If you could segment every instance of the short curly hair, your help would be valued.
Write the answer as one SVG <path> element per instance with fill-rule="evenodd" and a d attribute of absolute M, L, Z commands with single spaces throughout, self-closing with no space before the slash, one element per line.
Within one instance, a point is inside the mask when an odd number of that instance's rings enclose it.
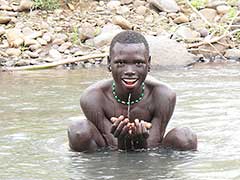
<path fill-rule="evenodd" d="M 112 50 L 114 46 L 117 42 L 119 43 L 126 44 L 143 43 L 146 48 L 148 56 L 149 54 L 149 45 L 144 36 L 138 32 L 130 30 L 126 30 L 128 31 L 123 31 L 116 35 L 112 40 L 110 46 L 110 58 L 111 56 Z"/>

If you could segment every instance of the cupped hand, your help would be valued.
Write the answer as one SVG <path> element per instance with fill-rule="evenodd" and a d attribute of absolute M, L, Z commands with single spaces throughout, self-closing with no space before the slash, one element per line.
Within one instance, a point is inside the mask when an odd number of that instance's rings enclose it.
<path fill-rule="evenodd" d="M 112 117 L 111 120 L 113 123 L 112 127 L 111 128 L 111 132 L 114 136 L 114 137 L 118 138 L 122 138 L 127 136 L 129 133 L 130 128 L 131 126 L 129 122 L 129 119 L 128 118 L 124 118 L 124 116 L 122 115 L 117 118 L 118 117 Z"/>

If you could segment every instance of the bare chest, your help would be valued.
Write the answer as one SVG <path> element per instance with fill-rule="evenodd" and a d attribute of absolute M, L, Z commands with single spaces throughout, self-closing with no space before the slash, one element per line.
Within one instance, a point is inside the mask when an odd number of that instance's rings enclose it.
<path fill-rule="evenodd" d="M 112 117 L 118 117 L 121 115 L 125 116 L 123 117 L 127 117 L 131 120 L 129 121 L 133 121 L 136 119 L 143 120 L 149 122 L 151 121 L 153 115 L 152 111 L 153 112 L 152 108 L 150 104 L 142 103 L 132 105 L 129 107 L 126 105 L 120 104 L 116 102 L 117 103 L 113 103 L 113 106 L 107 107 L 106 108 L 106 114 L 109 119 Z"/>

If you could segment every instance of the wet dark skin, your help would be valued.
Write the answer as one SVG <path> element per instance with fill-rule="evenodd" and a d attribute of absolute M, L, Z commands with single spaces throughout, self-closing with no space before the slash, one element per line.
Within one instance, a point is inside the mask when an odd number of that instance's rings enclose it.
<path fill-rule="evenodd" d="M 192 150 L 197 149 L 197 137 L 189 128 L 174 128 L 164 137 L 167 125 L 173 113 L 176 101 L 176 94 L 166 85 L 156 80 L 145 79 L 150 68 L 150 62 L 151 58 L 148 54 L 146 49 L 143 43 L 131 44 L 122 44 L 117 42 L 112 49 L 111 55 L 108 59 L 109 69 L 112 74 L 113 79 L 101 81 L 89 87 L 81 96 L 80 103 L 86 119 L 81 119 L 74 122 L 69 126 L 68 133 L 70 148 L 75 151 L 88 152 L 95 152 L 98 148 L 109 147 L 112 149 L 131 150 L 153 148 L 162 146 L 180 150 Z M 116 93 L 119 98 L 124 101 L 128 101 L 129 92 L 131 94 L 131 100 L 137 100 L 142 92 L 142 81 L 145 84 L 144 95 L 143 99 L 137 103 L 131 105 L 130 114 L 128 118 L 128 106 L 117 102 L 112 93 L 112 85 L 114 79 L 116 86 Z M 134 81 L 133 85 L 128 85 L 126 81 Z"/>

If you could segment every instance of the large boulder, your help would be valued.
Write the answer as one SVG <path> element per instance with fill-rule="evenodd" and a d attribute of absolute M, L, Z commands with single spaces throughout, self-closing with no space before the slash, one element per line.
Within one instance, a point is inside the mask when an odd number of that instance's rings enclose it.
<path fill-rule="evenodd" d="M 149 35 L 145 36 L 149 44 L 150 49 L 150 53 L 152 57 L 151 63 L 152 65 L 169 66 L 186 66 L 196 61 L 196 57 L 188 52 L 186 48 L 180 43 L 179 43 L 174 40 L 170 39 L 165 36 L 152 36 Z"/>

